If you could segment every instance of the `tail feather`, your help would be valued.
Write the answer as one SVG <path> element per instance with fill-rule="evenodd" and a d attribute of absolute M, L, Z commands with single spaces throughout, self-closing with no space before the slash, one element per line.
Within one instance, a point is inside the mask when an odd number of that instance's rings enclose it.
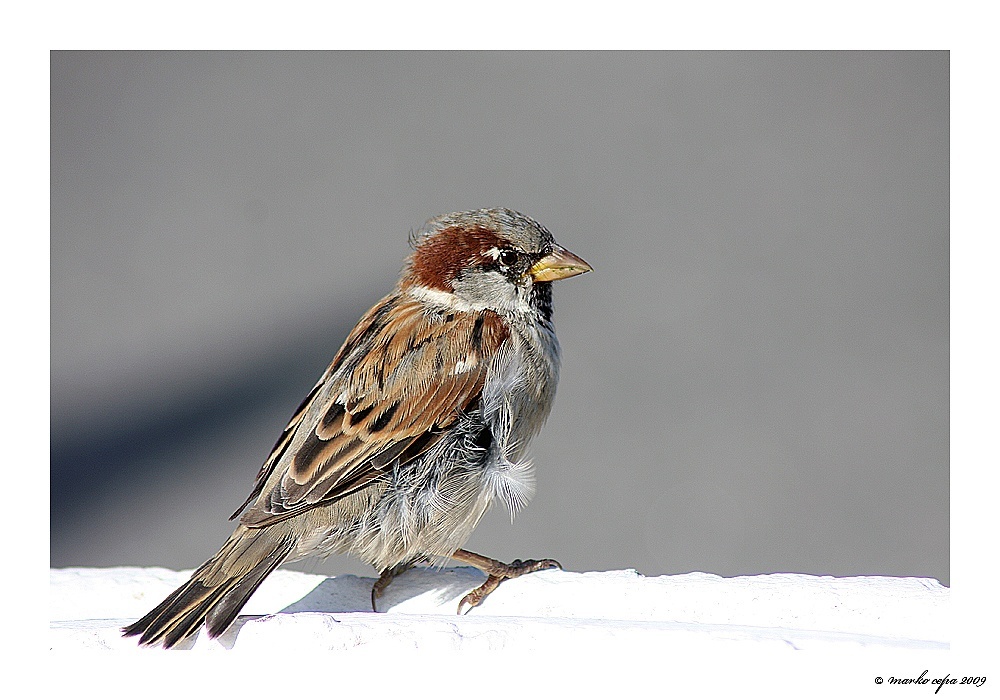
<path fill-rule="evenodd" d="M 206 625 L 209 636 L 213 638 L 219 636 L 230 626 L 250 597 L 263 581 L 288 555 L 291 550 L 291 545 L 282 550 L 277 550 L 250 570 L 246 575 L 235 581 L 234 585 L 228 588 L 216 604 L 208 611 Z"/>
<path fill-rule="evenodd" d="M 202 624 L 206 623 L 208 635 L 213 638 L 222 634 L 232 623 L 249 598 L 268 575 L 288 557 L 295 544 L 294 538 L 277 536 L 277 532 L 239 528 L 219 553 L 196 570 L 188 581 L 179 587 L 144 617 L 122 629 L 123 636 L 138 636 L 141 645 L 153 645 L 161 643 L 166 649 L 195 634 Z"/>
<path fill-rule="evenodd" d="M 141 619 L 123 629 L 124 636 L 140 636 L 139 643 L 145 645 L 153 645 L 169 637 L 164 646 L 169 648 L 185 637 L 193 633 L 194 629 L 204 616 L 212 603 L 211 594 L 214 589 L 203 587 L 198 580 L 199 570 L 194 573 L 191 579 L 172 593 L 162 602 Z"/>

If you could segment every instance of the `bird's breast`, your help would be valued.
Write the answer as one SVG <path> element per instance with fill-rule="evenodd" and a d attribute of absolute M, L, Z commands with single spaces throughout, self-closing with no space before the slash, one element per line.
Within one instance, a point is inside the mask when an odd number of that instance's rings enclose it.
<path fill-rule="evenodd" d="M 529 442 L 540 430 L 551 409 L 558 381 L 559 361 L 559 347 L 554 332 L 547 328 L 539 328 L 532 325 L 514 329 L 492 364 L 483 391 L 483 416 L 501 445 L 509 445 L 513 452 L 510 456 L 515 459 L 523 452 Z"/>

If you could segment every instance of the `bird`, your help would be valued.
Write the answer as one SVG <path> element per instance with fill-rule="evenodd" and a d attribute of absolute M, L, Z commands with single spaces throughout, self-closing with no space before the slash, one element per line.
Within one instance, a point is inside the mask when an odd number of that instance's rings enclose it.
<path fill-rule="evenodd" d="M 556 243 L 552 234 L 534 219 L 505 207 L 451 213 L 431 219 L 410 238 L 411 248 L 395 288 L 363 316 L 287 424 L 258 473 L 249 496 L 230 518 L 239 523 L 222 548 L 144 617 L 121 629 L 125 637 L 137 636 L 139 645 L 169 648 L 205 629 L 210 639 L 222 635 L 263 580 L 281 564 L 308 557 L 349 552 L 380 572 L 371 592 L 372 610 L 392 579 L 417 564 L 456 561 L 476 567 L 488 578 L 459 602 L 458 614 L 474 609 L 505 580 L 561 565 L 554 559 L 499 561 L 461 548 L 492 503 L 504 503 L 514 515 L 534 494 L 533 464 L 525 452 L 551 411 L 559 375 L 560 349 L 553 323 L 552 282 L 592 271 L 590 264 Z"/>

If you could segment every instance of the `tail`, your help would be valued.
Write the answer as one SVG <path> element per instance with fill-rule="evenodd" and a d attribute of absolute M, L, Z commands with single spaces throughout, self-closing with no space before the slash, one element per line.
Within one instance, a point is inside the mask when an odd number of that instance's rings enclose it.
<path fill-rule="evenodd" d="M 167 649 L 196 633 L 204 621 L 209 637 L 218 637 L 230 626 L 251 595 L 269 574 L 287 558 L 295 545 L 295 539 L 286 528 L 274 527 L 252 530 L 240 525 L 219 552 L 195 571 L 189 580 L 141 619 L 122 629 L 124 636 L 140 636 L 139 643 L 143 645 L 154 645 L 161 643 Z"/>

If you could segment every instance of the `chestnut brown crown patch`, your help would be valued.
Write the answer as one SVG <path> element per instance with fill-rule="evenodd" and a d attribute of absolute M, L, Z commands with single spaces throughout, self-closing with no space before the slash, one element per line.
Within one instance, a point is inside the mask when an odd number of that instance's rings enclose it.
<path fill-rule="evenodd" d="M 454 283 L 462 270 L 472 265 L 488 264 L 494 260 L 488 251 L 501 248 L 508 244 L 492 230 L 483 226 L 462 227 L 453 226 L 438 231 L 421 243 L 411 257 L 408 268 L 407 281 L 433 289 L 448 292 L 454 292 Z"/>

